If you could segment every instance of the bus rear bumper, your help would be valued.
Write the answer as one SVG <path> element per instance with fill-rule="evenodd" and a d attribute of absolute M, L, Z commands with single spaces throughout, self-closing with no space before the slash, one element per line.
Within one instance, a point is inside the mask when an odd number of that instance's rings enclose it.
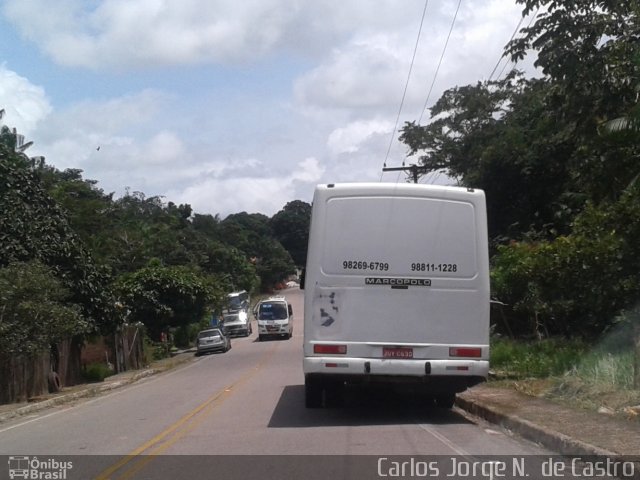
<path fill-rule="evenodd" d="M 489 369 L 489 362 L 485 360 L 440 360 L 414 359 L 410 360 L 325 357 L 305 357 L 303 363 L 305 378 L 318 380 L 337 381 L 356 384 L 403 384 L 424 385 L 428 390 L 461 392 L 469 387 L 487 380 Z"/>

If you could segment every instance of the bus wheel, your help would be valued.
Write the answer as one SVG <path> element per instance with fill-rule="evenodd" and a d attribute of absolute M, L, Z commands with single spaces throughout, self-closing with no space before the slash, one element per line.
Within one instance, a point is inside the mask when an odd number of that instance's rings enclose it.
<path fill-rule="evenodd" d="M 345 387 L 343 382 L 333 382 L 325 386 L 325 403 L 327 408 L 332 408 L 341 407 L 344 403 L 344 391 Z"/>
<path fill-rule="evenodd" d="M 305 379 L 305 404 L 306 408 L 318 408 L 322 407 L 322 396 L 323 392 L 322 383 L 308 379 Z"/>

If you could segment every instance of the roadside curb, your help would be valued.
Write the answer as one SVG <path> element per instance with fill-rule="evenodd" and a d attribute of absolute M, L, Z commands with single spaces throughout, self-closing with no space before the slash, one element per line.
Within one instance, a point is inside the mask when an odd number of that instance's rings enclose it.
<path fill-rule="evenodd" d="M 608 457 L 614 459 L 620 459 L 621 455 L 570 437 L 559 432 L 538 425 L 512 414 L 506 414 L 474 400 L 457 395 L 456 400 L 456 405 L 471 414 L 481 418 L 491 423 L 499 425 L 527 439 L 540 444 L 549 449 L 563 455 L 583 455 Z"/>
<path fill-rule="evenodd" d="M 463 410 L 490 423 L 499 425 L 513 432 L 521 437 L 539 444 L 556 453 L 570 457 L 601 457 L 616 463 L 621 462 L 629 462 L 635 465 L 634 474 L 628 478 L 635 480 L 640 480 L 640 464 L 637 457 L 618 453 L 581 441 L 552 429 L 546 428 L 513 414 L 504 413 L 477 400 L 458 395 L 456 399 L 456 405 Z"/>
<path fill-rule="evenodd" d="M 556 453 L 570 457 L 590 457 L 594 456 L 609 459 L 613 462 L 629 462 L 634 463 L 635 467 L 633 475 L 625 478 L 640 480 L 640 465 L 637 458 L 613 452 L 576 439 L 556 431 L 531 422 L 516 415 L 504 413 L 481 402 L 476 399 L 467 398 L 459 394 L 456 398 L 456 406 L 465 411 L 490 423 L 504 427 L 519 436 L 534 442 Z"/>

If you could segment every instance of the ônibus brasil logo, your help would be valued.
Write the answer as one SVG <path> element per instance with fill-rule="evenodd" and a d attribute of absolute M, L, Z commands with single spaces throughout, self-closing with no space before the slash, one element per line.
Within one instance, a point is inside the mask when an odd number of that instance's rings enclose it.
<path fill-rule="evenodd" d="M 8 463 L 9 475 L 10 479 L 20 478 L 34 480 L 63 480 L 67 479 L 67 471 L 73 468 L 72 462 L 68 461 L 59 461 L 53 458 L 49 458 L 42 460 L 37 457 L 21 456 L 9 456 Z"/>

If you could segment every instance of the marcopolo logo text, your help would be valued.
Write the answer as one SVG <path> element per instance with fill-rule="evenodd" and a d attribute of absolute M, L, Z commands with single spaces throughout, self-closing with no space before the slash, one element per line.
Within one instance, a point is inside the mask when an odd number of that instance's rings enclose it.
<path fill-rule="evenodd" d="M 427 287 L 431 286 L 431 279 L 402 278 L 383 277 L 365 277 L 365 285 L 374 285 L 403 286 L 401 287 L 416 286 Z"/>

